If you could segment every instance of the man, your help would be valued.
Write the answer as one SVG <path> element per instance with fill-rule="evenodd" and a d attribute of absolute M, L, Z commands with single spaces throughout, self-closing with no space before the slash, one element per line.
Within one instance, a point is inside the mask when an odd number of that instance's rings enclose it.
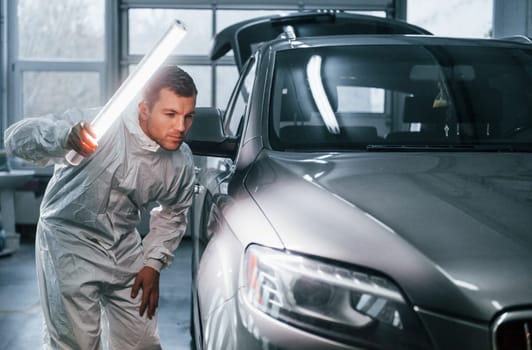
<path fill-rule="evenodd" d="M 186 227 L 186 214 L 191 203 L 194 180 L 193 163 L 190 149 L 183 142 L 193 120 L 197 91 L 191 76 L 176 66 L 162 67 L 148 83 L 136 113 L 120 117 L 96 145 L 93 140 L 94 132 L 86 121 L 88 115 L 78 110 L 67 111 L 60 117 L 52 115 L 40 118 L 27 118 L 9 127 L 5 133 L 5 147 L 10 154 L 42 164 L 57 163 L 42 202 L 36 240 L 37 273 L 45 323 L 45 348 L 58 349 L 102 349 L 100 321 L 108 319 L 109 349 L 161 349 L 155 316 L 159 295 L 159 273 L 161 268 L 170 264 Z M 142 240 L 136 229 L 140 219 L 140 210 L 155 200 L 160 205 L 150 212 L 150 231 Z M 76 167 L 64 162 L 64 156 L 71 148 L 86 158 Z"/>

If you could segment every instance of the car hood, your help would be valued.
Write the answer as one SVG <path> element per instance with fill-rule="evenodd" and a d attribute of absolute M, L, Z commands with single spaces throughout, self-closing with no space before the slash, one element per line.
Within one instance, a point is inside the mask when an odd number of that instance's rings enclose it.
<path fill-rule="evenodd" d="M 488 321 L 503 308 L 530 305 L 532 286 L 532 160 L 531 154 L 474 153 L 380 153 L 301 155 L 267 152 L 262 155 L 247 176 L 246 187 L 275 229 L 286 249 L 376 270 L 385 274 L 399 285 L 412 303 L 427 310 L 479 321 Z"/>

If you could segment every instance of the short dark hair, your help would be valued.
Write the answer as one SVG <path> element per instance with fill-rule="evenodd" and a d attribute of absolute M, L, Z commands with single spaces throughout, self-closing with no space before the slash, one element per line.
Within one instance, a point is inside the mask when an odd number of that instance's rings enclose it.
<path fill-rule="evenodd" d="M 164 66 L 158 70 L 156 72 L 149 80 L 144 90 L 143 97 L 151 110 L 155 102 L 159 97 L 159 93 L 163 88 L 168 88 L 176 94 L 183 97 L 189 97 L 196 96 L 198 92 L 194 82 L 190 75 L 182 69 L 174 65 L 167 66 Z"/>

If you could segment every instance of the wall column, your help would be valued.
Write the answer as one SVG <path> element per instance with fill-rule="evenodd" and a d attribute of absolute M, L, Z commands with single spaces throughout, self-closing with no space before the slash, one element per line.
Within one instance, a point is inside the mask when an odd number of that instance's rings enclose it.
<path fill-rule="evenodd" d="M 524 35 L 532 38 L 532 0 L 514 0 L 510 1 L 506 0 L 494 0 L 493 7 L 493 37 L 497 38 L 515 35 Z"/>

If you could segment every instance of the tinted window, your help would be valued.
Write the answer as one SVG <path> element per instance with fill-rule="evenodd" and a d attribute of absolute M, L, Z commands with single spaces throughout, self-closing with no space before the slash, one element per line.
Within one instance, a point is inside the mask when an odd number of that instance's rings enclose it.
<path fill-rule="evenodd" d="M 250 92 L 251 92 L 255 76 L 255 65 L 254 61 L 250 61 L 247 67 L 249 67 L 240 79 L 237 89 L 235 90 L 231 99 L 225 116 L 224 127 L 227 135 L 236 136 L 240 136 L 241 129 L 243 125 L 243 118 L 246 112 L 248 104 Z"/>

